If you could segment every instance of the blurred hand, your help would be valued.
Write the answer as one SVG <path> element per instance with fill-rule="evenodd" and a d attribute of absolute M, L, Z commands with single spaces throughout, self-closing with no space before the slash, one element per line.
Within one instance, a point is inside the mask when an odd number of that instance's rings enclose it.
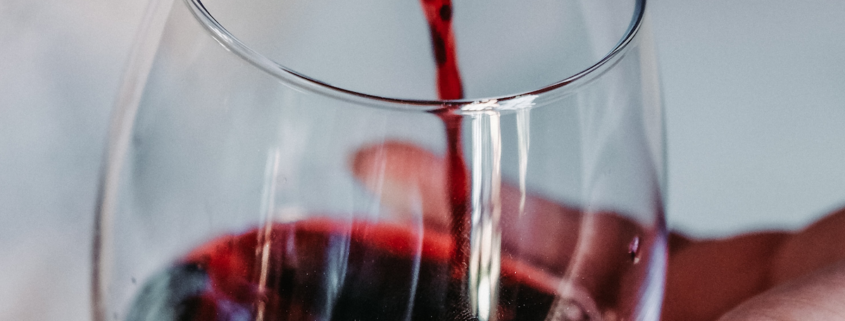
<path fill-rule="evenodd" d="M 752 233 L 724 239 L 694 240 L 673 232 L 669 238 L 669 265 L 662 319 L 666 321 L 725 320 L 845 320 L 845 233 L 845 208 L 832 214 L 801 231 Z M 427 228 L 446 229 L 449 223 L 448 198 L 446 187 L 446 164 L 442 158 L 415 146 L 399 142 L 388 142 L 381 145 L 366 147 L 358 151 L 352 160 L 353 173 L 370 190 L 378 193 L 384 203 L 402 213 L 422 212 Z M 517 247 L 521 244 L 546 245 L 518 248 L 520 254 L 553 265 L 569 259 L 573 249 L 546 242 L 512 242 L 507 235 L 518 235 L 522 238 L 541 237 L 545 235 L 578 235 L 569 230 L 577 229 L 581 216 L 579 210 L 554 203 L 535 196 L 529 196 L 525 203 L 526 213 L 534 213 L 528 224 L 507 221 L 508 215 L 502 216 L 504 229 L 521 228 L 532 233 L 504 233 L 503 247 Z M 616 242 L 628 242 L 630 234 L 638 232 L 633 224 L 607 223 L 612 232 L 594 245 L 601 246 Z M 502 207 L 505 214 L 520 204 L 520 191 L 510 186 L 502 186 Z M 617 263 L 597 255 L 586 259 L 585 269 L 611 271 Z M 606 287 L 605 283 L 595 283 L 587 287 Z M 609 213 L 597 217 L 613 217 Z"/>
<path fill-rule="evenodd" d="M 769 232 L 746 234 L 726 239 L 704 240 L 689 240 L 675 234 L 670 239 L 670 257 L 663 313 L 663 320 L 715 320 L 721 316 L 721 320 L 845 320 L 845 231 L 845 209 L 840 209 L 801 231 L 793 232 Z"/>

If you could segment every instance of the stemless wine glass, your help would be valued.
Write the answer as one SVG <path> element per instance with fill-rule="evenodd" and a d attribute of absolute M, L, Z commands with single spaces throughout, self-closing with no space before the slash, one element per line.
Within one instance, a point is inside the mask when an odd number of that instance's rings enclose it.
<path fill-rule="evenodd" d="M 662 115 L 656 68 L 643 0 L 494 0 L 478 2 L 361 0 L 152 0 L 118 99 L 99 194 L 94 251 L 94 320 L 658 320 L 662 295 L 666 256 L 663 216 L 664 154 Z M 444 81 L 437 66 L 454 58 L 463 84 L 463 99 L 439 100 L 436 87 Z M 448 24 L 451 35 L 437 35 Z"/>

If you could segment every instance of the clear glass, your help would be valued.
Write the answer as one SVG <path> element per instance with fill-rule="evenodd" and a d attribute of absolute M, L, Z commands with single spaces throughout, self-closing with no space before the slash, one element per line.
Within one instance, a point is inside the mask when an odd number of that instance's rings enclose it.
<path fill-rule="evenodd" d="M 347 1 L 325 0 L 152 0 L 117 102 L 101 183 L 94 243 L 94 320 L 658 320 L 663 289 L 666 250 L 663 217 L 664 151 L 661 101 L 644 0 L 572 0 L 456 2 L 450 11 L 465 99 L 440 101 L 435 88 L 437 74 L 428 26 L 419 2 L 383 0 Z"/>

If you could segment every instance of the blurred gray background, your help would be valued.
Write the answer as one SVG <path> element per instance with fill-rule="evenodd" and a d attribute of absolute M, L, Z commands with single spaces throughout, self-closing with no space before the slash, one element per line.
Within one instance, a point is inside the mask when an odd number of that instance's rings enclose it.
<path fill-rule="evenodd" d="M 649 4 L 661 68 L 668 140 L 668 191 L 667 208 L 669 227 L 697 237 L 713 237 L 769 228 L 797 229 L 845 204 L 845 54 L 845 1 L 732 0 L 690 1 L 651 0 Z M 110 110 L 135 33 L 146 4 L 144 0 L 0 0 L 0 320 L 88 320 L 89 248 L 97 178 Z"/>

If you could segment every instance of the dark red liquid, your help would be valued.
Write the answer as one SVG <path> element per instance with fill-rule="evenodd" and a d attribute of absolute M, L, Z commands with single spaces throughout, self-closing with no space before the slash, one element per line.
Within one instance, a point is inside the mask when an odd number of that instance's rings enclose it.
<path fill-rule="evenodd" d="M 407 320 L 449 320 L 452 316 L 448 305 L 450 284 L 455 276 L 450 271 L 451 241 L 448 235 L 413 230 L 396 225 L 356 223 L 323 219 L 314 219 L 295 223 L 270 225 L 241 234 L 220 237 L 194 250 L 181 261 L 149 280 L 136 300 L 128 320 L 194 321 L 205 320 Z M 548 289 L 542 290 L 542 273 L 506 259 L 503 263 L 498 312 L 499 320 L 544 320 L 555 298 Z"/>
<path fill-rule="evenodd" d="M 460 73 L 458 68 L 454 33 L 452 29 L 452 15 L 453 9 L 451 0 L 421 0 L 422 7 L 430 30 L 431 43 L 437 69 L 437 85 L 438 95 L 441 100 L 453 100 L 463 98 L 463 91 Z"/>

